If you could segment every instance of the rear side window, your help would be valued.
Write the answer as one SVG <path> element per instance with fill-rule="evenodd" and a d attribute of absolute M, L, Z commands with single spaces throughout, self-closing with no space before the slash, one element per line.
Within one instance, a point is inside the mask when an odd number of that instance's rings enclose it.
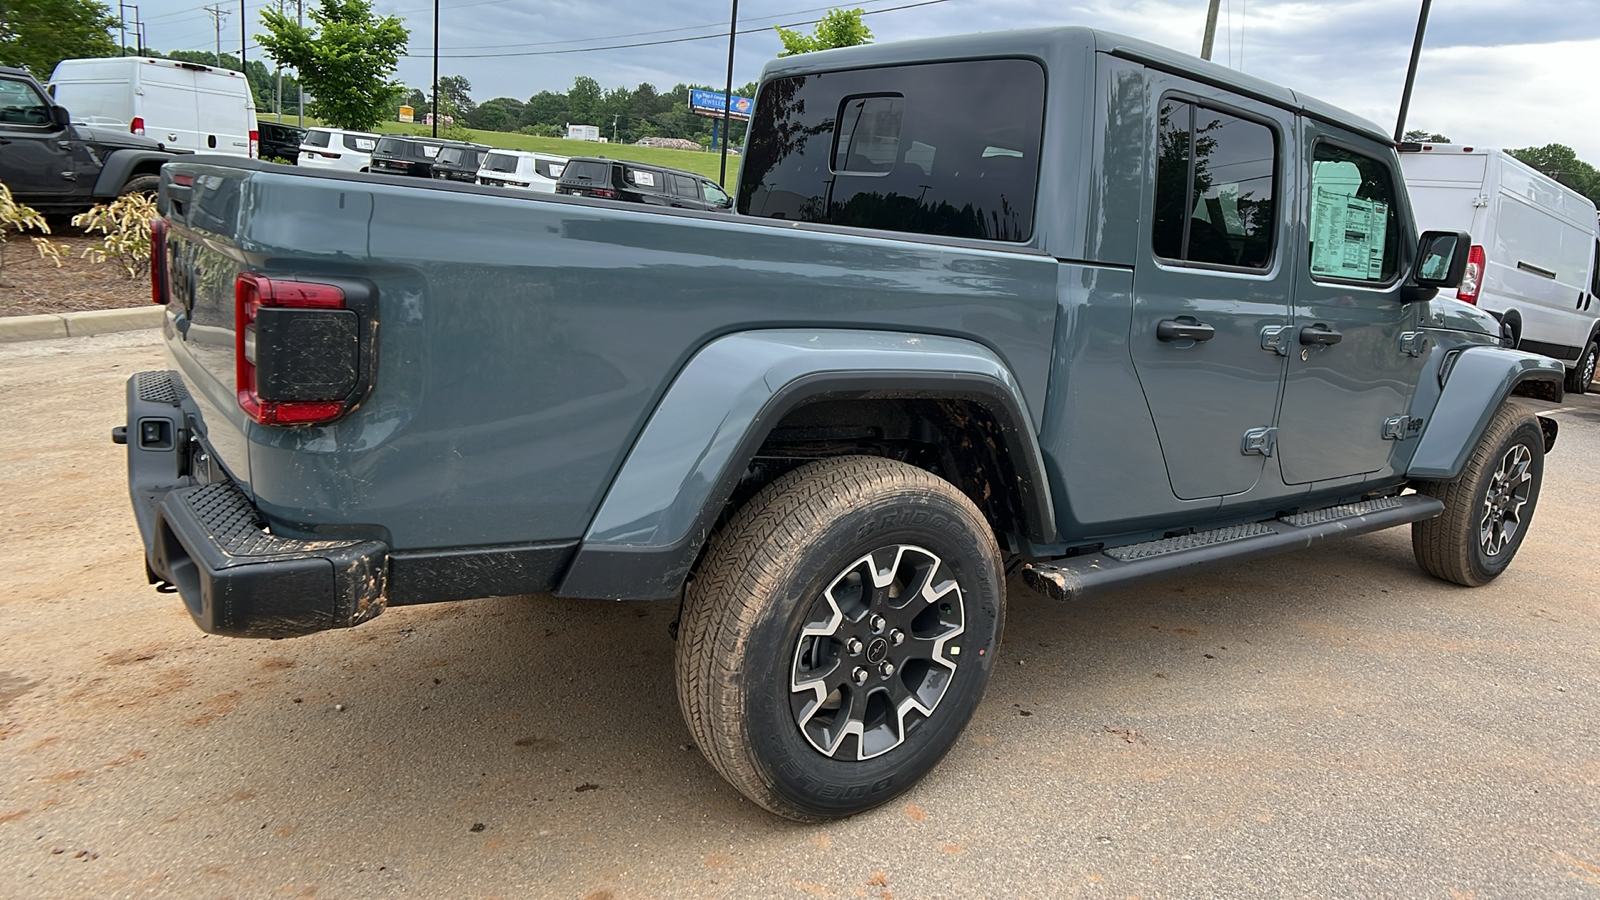
<path fill-rule="evenodd" d="M 368 137 L 346 134 L 343 138 L 343 143 L 345 148 L 356 151 L 370 153 L 377 147 L 377 140 Z"/>
<path fill-rule="evenodd" d="M 332 135 L 329 131 L 318 129 L 310 129 L 303 140 L 303 144 L 307 146 L 325 148 L 330 145 Z M 346 139 L 348 142 L 348 135 Z"/>
<path fill-rule="evenodd" d="M 680 197 L 700 201 L 702 196 L 694 178 L 688 176 L 668 173 L 667 177 L 671 181 L 673 193 Z"/>
<path fill-rule="evenodd" d="M 649 170 L 630 167 L 625 167 L 624 179 L 626 184 L 647 190 L 665 192 L 666 188 L 662 182 L 664 174 Z"/>
<path fill-rule="evenodd" d="M 1157 173 L 1151 244 L 1156 255 L 1169 260 L 1262 270 L 1270 264 L 1277 219 L 1275 200 L 1276 139 L 1269 126 L 1177 98 L 1163 98 L 1159 111 L 1157 139 Z"/>
<path fill-rule="evenodd" d="M 1310 191 L 1311 273 L 1315 278 L 1381 283 L 1394 279 L 1398 265 L 1400 231 L 1394 204 L 1394 182 L 1390 168 L 1375 159 L 1323 141 L 1314 149 Z"/>
<path fill-rule="evenodd" d="M 1043 67 L 1030 60 L 1000 59 L 941 63 L 794 76 L 766 83 L 758 98 L 739 188 L 738 210 L 748 215 L 924 234 L 1021 242 L 1031 237 L 1039 167 L 1044 101 Z"/>
<path fill-rule="evenodd" d="M 554 180 L 561 178 L 566 168 L 565 164 L 557 161 L 535 158 L 534 171 L 542 177 Z M 598 173 L 598 177 L 604 178 L 603 166 Z"/>

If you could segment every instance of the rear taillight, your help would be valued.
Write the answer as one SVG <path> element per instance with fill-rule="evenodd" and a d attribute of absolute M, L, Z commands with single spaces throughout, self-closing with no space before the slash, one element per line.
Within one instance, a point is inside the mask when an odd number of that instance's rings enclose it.
<path fill-rule="evenodd" d="M 1470 249 L 1468 259 L 1457 294 L 1457 299 L 1476 305 L 1485 271 L 1486 263 L 1485 251 L 1481 245 L 1473 245 Z"/>
<path fill-rule="evenodd" d="M 166 304 L 168 300 L 168 289 L 165 259 L 165 244 L 167 225 L 164 219 L 156 218 L 151 221 L 151 258 L 150 262 L 151 298 L 153 304 Z"/>
<path fill-rule="evenodd" d="M 594 197 L 611 199 L 617 197 L 617 192 L 610 189 L 601 189 L 598 188 L 589 190 L 590 195 Z"/>
<path fill-rule="evenodd" d="M 237 397 L 240 407 L 256 422 L 268 425 L 296 425 L 320 423 L 336 419 L 346 411 L 347 401 L 357 382 L 358 351 L 356 313 L 345 309 L 345 291 L 333 285 L 270 278 L 252 273 L 241 273 L 236 280 L 236 345 Z M 263 369 L 271 376 L 263 380 Z"/>
<path fill-rule="evenodd" d="M 259 133 L 256 129 L 249 131 L 249 154 L 250 158 L 259 158 Z"/>
<path fill-rule="evenodd" d="M 129 129 L 130 133 L 138 135 L 145 135 L 145 120 L 141 117 L 135 117 L 130 121 Z"/>

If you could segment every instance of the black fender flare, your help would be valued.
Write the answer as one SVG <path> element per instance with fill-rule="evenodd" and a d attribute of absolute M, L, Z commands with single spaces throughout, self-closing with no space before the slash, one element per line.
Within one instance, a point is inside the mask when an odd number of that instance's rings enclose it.
<path fill-rule="evenodd" d="M 159 174 L 161 165 L 178 158 L 177 154 L 159 151 L 128 149 L 117 149 L 108 154 L 94 187 L 93 196 L 97 199 L 116 198 L 130 179 L 144 167 L 151 171 L 139 174 Z"/>

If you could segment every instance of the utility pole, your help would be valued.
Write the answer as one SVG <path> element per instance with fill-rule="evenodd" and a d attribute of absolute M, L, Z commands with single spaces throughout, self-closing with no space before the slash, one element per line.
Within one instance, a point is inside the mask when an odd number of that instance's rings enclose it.
<path fill-rule="evenodd" d="M 142 55 L 143 50 L 147 45 L 145 38 L 144 24 L 140 20 L 140 11 L 137 5 L 130 6 L 134 11 L 135 33 L 137 46 L 136 55 Z"/>
<path fill-rule="evenodd" d="M 204 7 L 204 11 L 211 15 L 214 19 L 215 37 L 215 44 L 214 51 L 217 65 L 221 67 L 220 40 L 221 24 L 223 19 L 232 12 L 219 4 L 211 6 Z"/>
<path fill-rule="evenodd" d="M 729 39 L 728 59 L 725 96 L 725 103 L 722 120 L 721 155 L 719 185 L 726 188 L 726 181 L 729 135 L 730 131 L 731 93 L 737 25 L 737 16 L 738 0 L 732 0 Z"/>
<path fill-rule="evenodd" d="M 439 78 L 438 71 L 439 49 L 439 13 L 440 7 L 439 0 L 434 0 L 434 30 L 432 96 L 432 112 L 430 117 L 432 125 L 432 136 L 437 138 L 439 121 L 438 101 L 439 97 Z"/>
<path fill-rule="evenodd" d="M 618 125 L 617 125 L 619 116 L 615 113 L 613 116 L 613 133 L 612 142 L 613 144 L 617 143 L 618 137 Z"/>
<path fill-rule="evenodd" d="M 281 123 L 282 119 L 282 69 L 281 64 L 275 64 L 275 71 L 274 107 L 277 121 Z M 285 0 L 276 0 L 278 14 L 283 15 Z"/>
<path fill-rule="evenodd" d="M 248 83 L 248 78 L 246 66 L 246 29 L 247 23 L 246 0 L 240 0 L 240 11 L 241 15 L 240 24 L 240 40 L 241 48 L 240 61 L 241 67 L 240 72 L 246 74 L 247 85 Z"/>
<path fill-rule="evenodd" d="M 1431 0 L 1422 0 L 1421 8 L 1398 115 L 1394 138 L 1396 144 L 1402 141 L 1416 72 L 1422 47 Z"/>
<path fill-rule="evenodd" d="M 1221 0 L 1210 0 L 1202 43 L 1201 59 L 1211 60 L 1215 34 Z"/>
<path fill-rule="evenodd" d="M 126 4 L 120 0 L 118 1 L 119 10 L 119 19 L 120 55 L 126 56 Z"/>
<path fill-rule="evenodd" d="M 298 117 L 298 125 L 304 128 L 304 87 L 296 78 L 296 102 Z M 303 27 L 303 0 L 296 0 L 297 10 L 297 23 Z"/>

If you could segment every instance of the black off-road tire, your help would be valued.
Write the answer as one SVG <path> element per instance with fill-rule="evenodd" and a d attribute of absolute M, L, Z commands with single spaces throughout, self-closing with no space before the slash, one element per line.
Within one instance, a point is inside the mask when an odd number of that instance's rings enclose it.
<path fill-rule="evenodd" d="M 923 470 L 889 459 L 856 456 L 821 460 L 792 471 L 758 492 L 714 537 L 684 597 L 676 659 L 678 697 L 685 720 L 701 751 L 722 776 L 749 799 L 783 818 L 815 823 L 851 815 L 885 803 L 913 785 L 946 754 L 977 708 L 991 670 L 1003 623 L 1004 573 L 993 533 L 977 507 L 953 485 Z M 904 698 L 932 699 L 927 714 Z M 844 681 L 824 697 L 830 679 Z"/>
<path fill-rule="evenodd" d="M 1487 583 L 1506 570 L 1526 535 L 1537 504 L 1542 478 L 1544 455 L 1543 433 L 1536 416 L 1525 406 L 1507 402 L 1498 409 L 1456 480 L 1448 482 L 1435 481 L 1414 483 L 1418 492 L 1436 497 L 1445 503 L 1445 512 L 1437 518 L 1416 522 L 1412 527 L 1413 551 L 1419 566 L 1435 577 L 1473 588 Z"/>
<path fill-rule="evenodd" d="M 153 194 L 157 192 L 160 182 L 159 175 L 136 175 L 128 180 L 119 192 L 119 196 L 126 196 L 140 193 Z"/>
<path fill-rule="evenodd" d="M 1592 387 L 1596 372 L 1597 361 L 1600 357 L 1600 345 L 1592 340 L 1588 342 L 1572 370 L 1567 373 L 1565 389 L 1568 393 L 1579 394 L 1587 393 Z"/>

